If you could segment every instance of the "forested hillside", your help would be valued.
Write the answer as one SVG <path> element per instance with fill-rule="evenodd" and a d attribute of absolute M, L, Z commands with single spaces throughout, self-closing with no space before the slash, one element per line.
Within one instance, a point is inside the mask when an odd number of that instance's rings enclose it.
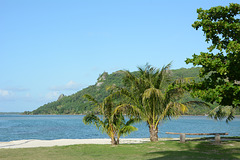
<path fill-rule="evenodd" d="M 109 94 L 107 90 L 106 92 L 106 87 L 110 86 L 114 84 L 117 86 L 123 86 L 122 79 L 124 75 L 123 71 L 118 71 L 111 74 L 109 74 L 106 72 L 102 73 L 97 80 L 96 84 L 83 89 L 80 91 L 74 94 L 69 96 L 65 96 L 61 95 L 58 99 L 59 100 L 44 105 L 35 110 L 31 112 L 27 111 L 24 112 L 24 114 L 85 114 L 90 111 L 95 107 L 85 99 L 84 100 L 83 95 L 88 94 L 92 95 L 96 100 L 101 101 Z M 197 78 L 199 71 L 200 68 L 191 68 L 189 69 L 183 68 L 175 70 L 171 70 L 173 78 L 173 79 L 180 78 L 185 78 L 189 77 L 193 78 Z M 193 106 L 190 109 L 189 113 L 194 114 L 204 114 L 208 112 L 209 108 L 205 107 Z M 189 94 L 186 94 L 182 99 L 181 101 L 183 102 L 191 100 L 197 100 L 192 98 Z"/>

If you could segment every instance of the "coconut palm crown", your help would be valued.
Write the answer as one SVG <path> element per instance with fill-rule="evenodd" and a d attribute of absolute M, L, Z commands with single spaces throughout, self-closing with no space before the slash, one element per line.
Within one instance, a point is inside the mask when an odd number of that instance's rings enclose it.
<path fill-rule="evenodd" d="M 171 79 L 171 73 L 169 69 L 171 64 L 169 64 L 161 69 L 158 69 L 148 64 L 143 68 L 138 67 L 139 72 L 135 73 L 135 74 L 125 70 L 125 76 L 124 80 L 125 88 L 119 88 L 119 93 L 125 96 L 128 100 L 127 105 L 123 105 L 116 108 L 120 110 L 124 107 L 128 109 L 128 115 L 135 116 L 135 118 L 138 118 L 143 121 L 146 121 L 149 128 L 150 136 L 150 141 L 158 141 L 158 126 L 163 120 L 172 118 L 180 115 L 187 110 L 186 105 L 177 102 L 177 101 L 185 91 L 182 88 L 180 83 L 176 81 L 172 82 Z"/>
<path fill-rule="evenodd" d="M 120 144 L 119 143 L 120 136 L 125 136 L 131 133 L 132 132 L 137 130 L 137 128 L 132 126 L 131 125 L 136 121 L 132 118 L 130 118 L 127 122 L 125 119 L 122 113 L 118 111 L 115 110 L 114 104 L 112 99 L 112 95 L 110 95 L 104 99 L 105 100 L 101 103 L 97 102 L 92 96 L 88 95 L 84 95 L 84 97 L 88 99 L 90 101 L 95 103 L 97 111 L 102 115 L 102 119 L 101 117 L 94 114 L 93 112 L 86 115 L 83 119 L 84 124 L 94 124 L 97 128 L 102 130 L 102 132 L 107 133 L 107 134 L 111 139 L 111 144 L 114 145 Z"/>

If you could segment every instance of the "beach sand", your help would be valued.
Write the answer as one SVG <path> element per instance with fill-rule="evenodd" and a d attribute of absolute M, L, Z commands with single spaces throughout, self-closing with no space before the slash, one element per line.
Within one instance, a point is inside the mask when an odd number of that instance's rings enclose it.
<path fill-rule="evenodd" d="M 6 142 L 0 142 L 0 149 L 3 148 L 26 148 L 43 147 L 62 146 L 80 144 L 111 144 L 111 140 L 109 139 L 59 139 L 55 140 L 21 140 Z M 151 141 L 149 139 L 149 138 L 127 138 L 123 138 L 121 139 L 120 140 L 120 144 L 127 144 L 142 143 Z"/>
<path fill-rule="evenodd" d="M 109 139 L 66 139 L 48 140 L 38 140 L 32 139 L 30 140 L 20 140 L 5 142 L 0 142 L 0 149 L 5 148 L 28 148 L 43 147 L 62 146 L 72 145 L 81 144 L 111 144 L 111 140 Z M 120 140 L 120 144 L 134 144 L 150 142 L 150 139 L 148 138 L 121 138 Z M 174 140 L 179 140 L 179 138 L 159 138 L 159 141 Z"/>

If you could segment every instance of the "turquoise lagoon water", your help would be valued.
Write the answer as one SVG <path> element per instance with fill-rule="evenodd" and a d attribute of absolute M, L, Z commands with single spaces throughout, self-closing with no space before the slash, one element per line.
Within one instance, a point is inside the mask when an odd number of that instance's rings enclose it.
<path fill-rule="evenodd" d="M 95 128 L 95 126 L 89 125 L 84 125 L 82 121 L 84 115 L 0 115 L 0 141 L 7 141 L 29 139 L 51 140 L 56 139 L 80 139 L 103 138 L 108 138 L 108 136 L 102 133 Z M 205 116 L 184 116 L 177 118 L 170 121 L 166 121 L 159 125 L 159 138 L 170 138 L 179 137 L 179 135 L 173 135 L 165 134 L 165 132 L 177 132 L 200 133 L 224 132 L 228 132 L 230 136 L 240 136 L 240 117 L 235 118 L 234 120 L 228 123 L 224 121 L 216 121 L 209 118 Z M 149 138 L 149 131 L 147 126 L 145 122 L 135 124 L 139 131 L 134 132 L 130 135 L 124 138 Z"/>

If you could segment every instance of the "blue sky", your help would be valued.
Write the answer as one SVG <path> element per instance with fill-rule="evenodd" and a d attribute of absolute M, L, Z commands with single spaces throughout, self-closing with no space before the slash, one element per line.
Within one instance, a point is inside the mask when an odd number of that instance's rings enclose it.
<path fill-rule="evenodd" d="M 135 71 L 137 66 L 146 64 L 147 62 L 156 67 L 161 67 L 172 61 L 172 69 L 177 69 L 183 67 L 188 68 L 192 65 L 186 65 L 184 61 L 195 53 L 198 54 L 202 51 L 206 51 L 208 44 L 205 43 L 202 30 L 195 31 L 190 25 L 197 19 L 196 9 L 201 7 L 204 9 L 219 5 L 226 6 L 230 3 L 239 3 L 239 0 L 232 1 L 224 0 L 170 0 L 166 1 L 156 0 L 46 0 L 0 0 L 0 78 L 0 112 L 33 110 L 46 103 L 55 101 L 61 93 L 68 95 L 75 93 L 85 87 L 95 84 L 99 74 L 105 71 L 111 73 L 121 69 Z"/>

